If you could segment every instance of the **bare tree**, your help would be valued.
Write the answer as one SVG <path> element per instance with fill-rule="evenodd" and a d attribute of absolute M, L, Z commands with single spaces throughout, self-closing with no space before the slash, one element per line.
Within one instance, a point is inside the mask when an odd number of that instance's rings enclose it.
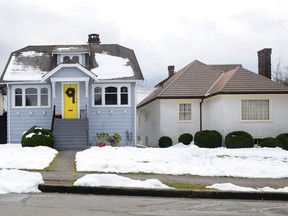
<path fill-rule="evenodd" d="M 283 67 L 282 68 L 281 63 L 280 61 L 277 65 L 276 70 L 272 71 L 272 78 L 273 80 L 286 86 L 288 86 L 288 67 L 287 65 Z"/>

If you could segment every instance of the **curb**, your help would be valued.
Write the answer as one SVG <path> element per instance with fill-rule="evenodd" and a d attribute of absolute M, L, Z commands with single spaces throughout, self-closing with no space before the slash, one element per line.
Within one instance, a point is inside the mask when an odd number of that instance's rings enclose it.
<path fill-rule="evenodd" d="M 288 193 L 262 192 L 249 192 L 219 191 L 195 191 L 189 190 L 167 189 L 155 189 L 133 188 L 104 187 L 92 187 L 72 186 L 68 186 L 48 185 L 40 184 L 38 187 L 39 190 L 45 193 L 60 193 L 77 194 L 108 195 L 131 196 L 161 197 L 182 198 L 189 198 L 212 199 L 230 199 L 253 200 L 260 200 L 283 201 L 288 201 Z"/>

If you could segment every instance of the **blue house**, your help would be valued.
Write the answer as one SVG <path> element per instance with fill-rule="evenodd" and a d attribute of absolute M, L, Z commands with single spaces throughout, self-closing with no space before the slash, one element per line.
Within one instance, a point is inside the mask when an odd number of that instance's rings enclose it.
<path fill-rule="evenodd" d="M 56 149 L 84 149 L 97 144 L 96 133 L 105 132 L 112 135 L 117 132 L 122 138 L 119 146 L 134 146 L 136 142 L 136 84 L 144 78 L 133 50 L 116 44 L 100 44 L 99 34 L 90 34 L 88 38 L 88 44 L 80 45 L 62 45 L 28 46 L 19 50 L 12 52 L 0 80 L 0 85 L 5 86 L 4 90 L 7 95 L 7 109 L 8 143 L 19 143 L 24 131 L 35 125 L 53 130 Z"/>

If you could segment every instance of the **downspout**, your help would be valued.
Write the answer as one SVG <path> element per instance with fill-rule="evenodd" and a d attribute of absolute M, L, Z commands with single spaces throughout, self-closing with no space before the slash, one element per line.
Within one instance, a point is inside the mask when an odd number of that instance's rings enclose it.
<path fill-rule="evenodd" d="M 202 117 L 202 103 L 204 102 L 204 98 L 201 98 L 201 100 L 199 104 L 200 106 L 200 131 L 202 131 L 202 120 L 203 122 Z"/>
<path fill-rule="evenodd" d="M 11 94 L 9 87 L 9 84 L 5 84 L 7 85 L 7 132 L 8 130 L 7 139 L 7 143 L 10 143 L 11 141 L 10 128 L 11 130 L 10 126 L 11 128 L 10 123 L 10 118 L 11 114 L 10 109 L 11 109 L 10 105 L 11 107 L 10 102 L 10 97 L 13 97 L 9 94 Z"/>

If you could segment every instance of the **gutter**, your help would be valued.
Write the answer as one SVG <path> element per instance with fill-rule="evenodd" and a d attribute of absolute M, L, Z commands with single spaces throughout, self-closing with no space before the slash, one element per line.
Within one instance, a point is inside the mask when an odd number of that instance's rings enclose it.
<path fill-rule="evenodd" d="M 11 115 L 10 108 L 11 110 L 10 103 L 10 96 L 11 92 L 9 91 L 11 91 L 9 87 L 9 85 L 7 82 L 6 86 L 7 84 L 7 95 L 9 94 L 9 96 L 7 96 L 7 131 L 8 131 L 7 136 L 7 143 L 10 143 L 11 141 L 10 132 L 11 134 L 10 129 L 11 129 L 10 122 Z"/>
<path fill-rule="evenodd" d="M 201 98 L 201 102 L 199 103 L 200 107 L 200 131 L 202 131 L 202 120 L 203 122 L 202 117 L 202 105 L 204 101 L 204 98 Z"/>

